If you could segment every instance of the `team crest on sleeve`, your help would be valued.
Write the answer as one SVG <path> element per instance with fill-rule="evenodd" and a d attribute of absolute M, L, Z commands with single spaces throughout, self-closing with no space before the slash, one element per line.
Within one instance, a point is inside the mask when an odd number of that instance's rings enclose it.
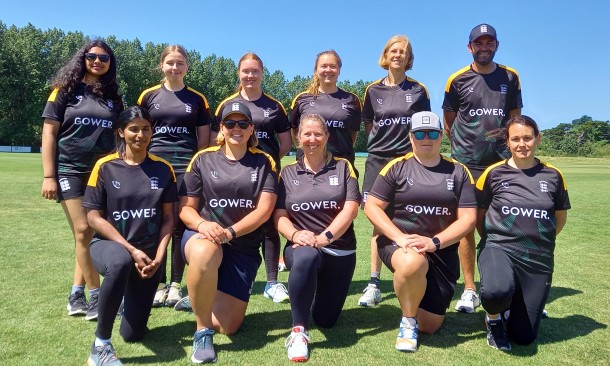
<path fill-rule="evenodd" d="M 347 104 L 346 103 L 342 103 L 342 108 L 343 110 L 347 110 Z"/>
<path fill-rule="evenodd" d="M 315 106 L 315 101 L 310 101 L 309 104 L 312 108 L 313 107 Z"/>
<path fill-rule="evenodd" d="M 298 186 L 300 185 L 300 181 L 295 179 L 293 179 L 292 182 L 294 185 Z"/>
<path fill-rule="evenodd" d="M 113 187 L 117 189 L 120 189 L 121 183 L 119 181 L 113 180 L 112 183 Z"/>
<path fill-rule="evenodd" d="M 159 178 L 157 177 L 151 177 L 150 180 L 150 189 L 153 190 L 158 190 L 159 188 Z"/>
<path fill-rule="evenodd" d="M 446 179 L 446 184 L 447 190 L 452 191 L 454 190 L 454 179 Z"/>
<path fill-rule="evenodd" d="M 412 94 L 405 94 L 406 102 L 408 103 L 412 103 Z"/>
<path fill-rule="evenodd" d="M 333 175 L 329 177 L 329 184 L 332 186 L 338 186 L 339 184 L 339 179 L 337 175 Z"/>
<path fill-rule="evenodd" d="M 192 105 L 190 103 L 186 103 L 184 104 L 185 106 L 185 112 L 187 113 L 191 113 L 192 111 Z"/>
<path fill-rule="evenodd" d="M 502 188 L 507 189 L 511 186 L 510 185 L 509 182 L 502 182 L 501 184 Z"/>
<path fill-rule="evenodd" d="M 210 175 L 213 177 L 211 178 L 218 179 L 219 173 L 217 171 L 213 170 L 214 171 L 210 171 Z"/>
<path fill-rule="evenodd" d="M 111 100 L 107 100 L 106 102 L 107 106 L 109 109 L 113 109 L 113 101 Z"/>
<path fill-rule="evenodd" d="M 473 87 L 469 87 L 468 90 L 469 93 L 474 93 L 474 88 Z"/>
<path fill-rule="evenodd" d="M 381 98 L 377 98 L 376 100 L 379 105 L 383 105 L 383 99 Z"/>
<path fill-rule="evenodd" d="M 250 172 L 250 176 L 251 182 L 257 182 L 258 178 L 258 170 L 254 170 Z"/>
<path fill-rule="evenodd" d="M 60 179 L 59 180 L 60 188 L 62 192 L 66 192 L 66 191 L 70 190 L 71 186 L 70 188 L 69 180 L 66 178 L 62 178 Z"/>
<path fill-rule="evenodd" d="M 77 95 L 76 98 L 78 101 L 79 102 L 81 102 L 83 100 L 83 96 L 81 95 Z"/>
<path fill-rule="evenodd" d="M 548 192 L 548 182 L 544 181 L 539 181 L 540 191 L 544 193 Z"/>
<path fill-rule="evenodd" d="M 153 106 L 154 109 L 159 110 L 160 108 L 160 104 L 158 103 L 154 103 Z"/>
<path fill-rule="evenodd" d="M 501 84 L 500 86 L 500 90 L 501 94 L 506 95 L 508 91 L 508 86 L 505 84 Z"/>
<path fill-rule="evenodd" d="M 412 186 L 414 185 L 414 180 L 411 178 L 407 177 L 406 180 L 409 185 Z"/>

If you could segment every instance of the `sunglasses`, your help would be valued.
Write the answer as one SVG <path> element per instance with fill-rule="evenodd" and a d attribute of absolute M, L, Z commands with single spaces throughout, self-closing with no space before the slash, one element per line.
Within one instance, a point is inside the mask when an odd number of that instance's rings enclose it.
<path fill-rule="evenodd" d="M 85 53 L 85 58 L 90 61 L 92 62 L 96 60 L 97 59 L 99 59 L 100 62 L 105 63 L 109 61 L 110 60 L 110 56 L 107 54 L 86 53 Z"/>
<path fill-rule="evenodd" d="M 415 140 L 423 140 L 427 135 L 430 140 L 437 140 L 440 136 L 440 131 L 432 130 L 430 131 L 414 131 L 413 134 Z"/>
<path fill-rule="evenodd" d="M 248 128 L 251 124 L 250 122 L 244 120 L 238 121 L 230 120 L 226 120 L 222 122 L 227 129 L 231 129 L 235 128 L 236 125 L 238 125 L 240 129 L 244 130 Z"/>

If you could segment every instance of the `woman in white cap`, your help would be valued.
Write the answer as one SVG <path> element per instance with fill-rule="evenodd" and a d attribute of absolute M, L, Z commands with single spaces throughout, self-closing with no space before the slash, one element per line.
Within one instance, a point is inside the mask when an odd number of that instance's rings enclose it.
<path fill-rule="evenodd" d="M 412 115 L 410 136 L 413 152 L 389 162 L 381 171 L 369 193 L 364 211 L 380 235 L 377 241 L 379 255 L 384 263 L 393 273 L 394 288 L 401 307 L 402 315 L 395 347 L 400 351 L 416 352 L 418 331 L 433 333 L 439 329 L 452 298 L 459 275 L 459 260 L 456 245 L 463 236 L 474 228 L 476 217 L 476 204 L 472 177 L 466 167 L 440 154 L 442 127 L 438 116 L 432 112 L 419 112 Z"/>

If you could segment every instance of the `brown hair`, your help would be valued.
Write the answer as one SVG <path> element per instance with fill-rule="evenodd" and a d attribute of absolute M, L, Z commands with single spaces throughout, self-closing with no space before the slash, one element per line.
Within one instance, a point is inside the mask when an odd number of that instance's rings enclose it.
<path fill-rule="evenodd" d="M 237 70 L 238 78 L 239 80 L 239 73 L 241 66 L 242 62 L 246 60 L 254 60 L 258 62 L 261 69 L 261 79 L 264 74 L 264 66 L 262 61 L 260 57 L 256 54 L 252 52 L 248 52 L 250 53 L 247 53 L 241 57 L 238 63 Z M 237 89 L 238 94 L 243 88 L 241 81 L 240 80 Z"/>
<path fill-rule="evenodd" d="M 256 135 L 256 132 L 253 128 L 253 131 L 251 135 L 248 140 L 247 146 L 250 147 L 255 147 L 259 145 L 258 139 Z M 220 130 L 216 137 L 215 141 L 218 146 L 222 146 L 226 143 L 225 138 L 222 132 L 222 130 Z M 222 127 L 224 124 L 224 122 L 221 122 L 220 126 Z"/>
<path fill-rule="evenodd" d="M 509 137 L 509 131 L 508 133 L 510 127 L 515 124 L 519 124 L 530 127 L 533 129 L 535 137 L 539 137 L 540 133 L 539 128 L 537 124 L 531 117 L 524 115 L 517 115 L 519 116 L 514 116 L 509 119 L 506 124 L 505 129 L 505 137 L 508 141 Z"/>
<path fill-rule="evenodd" d="M 317 96 L 319 92 L 320 81 L 316 73 L 317 68 L 320 57 L 324 55 L 330 55 L 334 56 L 340 70 L 342 66 L 342 62 L 340 57 L 337 52 L 331 49 L 329 50 L 323 51 L 317 54 L 316 60 L 314 66 L 314 70 L 311 82 L 307 90 L 311 95 Z"/>
<path fill-rule="evenodd" d="M 172 52 L 177 52 L 181 54 L 185 59 L 187 65 L 190 65 L 188 55 L 186 51 L 183 46 L 179 45 L 170 45 L 165 48 L 161 54 L 159 63 L 159 67 L 161 70 L 161 66 L 163 63 L 165 58 Z M 161 82 L 165 82 L 166 78 L 164 77 L 163 77 Z"/>
<path fill-rule="evenodd" d="M 378 62 L 379 66 L 386 70 L 390 69 L 389 68 L 389 62 L 386 58 L 386 54 L 392 45 L 398 43 L 402 43 L 405 47 L 405 54 L 407 61 L 405 68 L 405 72 L 411 69 L 413 65 L 414 57 L 411 44 L 407 37 L 404 35 L 395 35 L 388 40 L 385 45 L 383 49 L 380 57 Z"/>
<path fill-rule="evenodd" d="M 299 122 L 298 133 L 297 135 L 299 139 L 297 142 L 297 147 L 302 149 L 302 145 L 300 139 L 303 124 L 308 121 L 311 121 L 316 122 L 321 126 L 324 131 L 326 136 L 330 135 L 329 134 L 328 126 L 326 124 L 325 120 L 321 115 L 317 114 L 304 114 L 306 115 L 302 115 Z"/>

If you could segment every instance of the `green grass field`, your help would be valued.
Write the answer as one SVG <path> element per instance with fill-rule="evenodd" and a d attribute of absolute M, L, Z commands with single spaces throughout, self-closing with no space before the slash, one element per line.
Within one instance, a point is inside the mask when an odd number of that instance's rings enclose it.
<path fill-rule="evenodd" d="M 555 275 L 548 305 L 551 318 L 542 321 L 537 344 L 525 347 L 514 346 L 510 354 L 494 350 L 486 346 L 482 309 L 473 315 L 455 313 L 453 300 L 442 329 L 435 335 L 420 335 L 420 348 L 414 355 L 396 352 L 393 345 L 401 313 L 393 293 L 390 274 L 385 267 L 382 272 L 383 302 L 375 309 L 360 308 L 355 304 L 369 276 L 369 240 L 371 226 L 362 213 L 355 219 L 358 238 L 358 263 L 350 293 L 338 324 L 331 330 L 311 329 L 311 365 L 511 365 L 609 365 L 610 359 L 608 324 L 610 320 L 610 253 L 610 159 L 551 158 L 547 160 L 561 169 L 568 183 L 572 206 L 566 227 L 557 240 Z M 69 228 L 60 206 L 40 197 L 41 177 L 40 154 L 0 154 L 0 268 L 0 365 L 84 365 L 94 336 L 95 323 L 67 316 L 65 308 L 71 282 L 74 260 L 73 245 Z M 261 266 L 242 330 L 233 336 L 216 335 L 215 342 L 221 365 L 288 365 L 284 343 L 291 324 L 290 305 L 272 303 L 261 296 L 265 277 Z M 195 325 L 192 314 L 165 309 L 153 309 L 149 324 L 150 331 L 143 343 L 125 344 L 118 334 L 117 321 L 113 342 L 122 361 L 129 364 L 188 365 Z M 357 168 L 363 173 L 364 159 L 358 159 Z M 280 280 L 286 283 L 288 274 L 280 273 Z M 460 281 L 457 294 L 463 290 Z"/>

